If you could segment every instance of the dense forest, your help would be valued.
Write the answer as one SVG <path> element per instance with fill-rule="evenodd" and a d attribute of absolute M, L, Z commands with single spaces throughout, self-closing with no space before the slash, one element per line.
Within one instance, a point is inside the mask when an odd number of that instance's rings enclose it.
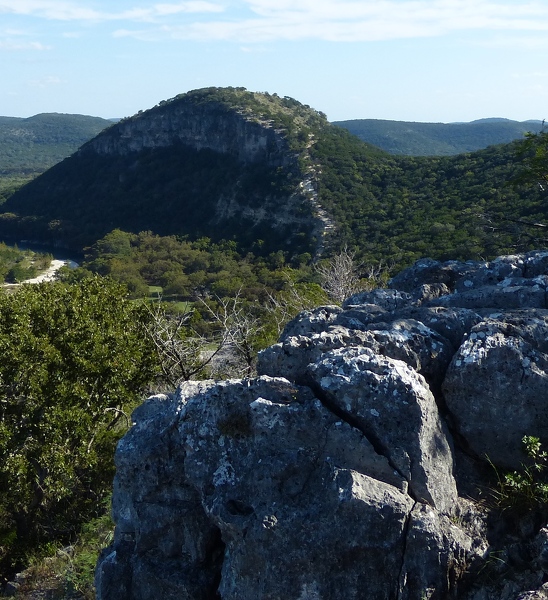
<path fill-rule="evenodd" d="M 20 187 L 73 153 L 84 143 L 112 124 L 112 122 L 101 118 L 79 115 L 49 113 L 36 115 L 29 118 L 0 117 L 0 205 Z"/>
<path fill-rule="evenodd" d="M 28 118 L 0 117 L 0 176 L 18 177 L 35 175 L 44 171 L 73 153 L 84 143 L 112 124 L 110 121 L 96 117 L 51 113 L 45 113 Z"/>
<path fill-rule="evenodd" d="M 334 122 L 334 124 L 344 128 L 363 141 L 375 145 L 392 154 L 418 156 L 434 156 L 453 155 L 476 151 L 494 145 L 509 143 L 522 138 L 528 132 L 539 132 L 542 126 L 541 121 L 529 121 L 521 122 L 495 118 L 491 119 L 482 119 L 467 123 L 431 123 L 409 122 L 369 119 L 360 119 Z"/>
<path fill-rule="evenodd" d="M 291 99 L 230 89 L 213 88 L 184 95 L 125 121 L 129 125 L 175 112 L 180 107 L 212 105 L 217 116 L 230 121 L 242 114 L 280 132 L 287 142 L 287 160 L 279 167 L 264 161 L 242 164 L 233 155 L 206 148 L 195 149 L 183 144 L 110 154 L 89 149 L 67 159 L 16 192 L 0 208 L 0 233 L 63 244 L 78 250 L 91 245 L 115 228 L 136 234 L 145 231 L 195 240 L 206 236 L 217 242 L 228 240 L 235 242 L 240 252 L 269 254 L 280 250 L 289 264 L 308 253 L 312 258 L 320 244 L 329 252 L 348 246 L 367 264 L 388 260 L 400 268 L 421 257 L 474 259 L 535 248 L 539 238 L 516 226 L 516 220 L 548 221 L 543 191 L 537 186 L 518 184 L 529 149 L 524 140 L 455 156 L 439 157 L 392 156 L 328 123 L 323 115 Z M 309 179 L 318 204 L 333 225 L 328 236 L 319 240 L 314 203 L 299 183 Z M 290 216 L 283 227 L 276 226 L 276 214 L 287 211 Z M 115 125 L 96 140 L 118 139 Z"/>

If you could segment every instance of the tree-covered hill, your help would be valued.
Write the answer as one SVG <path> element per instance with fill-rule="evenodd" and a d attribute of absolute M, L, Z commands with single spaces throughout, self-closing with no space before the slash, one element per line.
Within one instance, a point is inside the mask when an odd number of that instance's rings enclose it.
<path fill-rule="evenodd" d="M 307 159 L 308 149 L 315 132 L 328 125 L 324 115 L 292 99 L 248 92 L 241 88 L 211 88 L 182 95 L 113 126 L 82 147 L 79 152 L 60 163 L 13 195 L 4 205 L 0 233 L 11 232 L 27 238 L 65 244 L 77 249 L 90 244 L 115 228 L 137 233 L 146 229 L 162 235 L 188 235 L 195 239 L 205 235 L 215 240 L 235 239 L 247 248 L 259 242 L 266 252 L 280 249 L 298 253 L 314 251 L 316 221 L 308 193 L 301 185 L 311 167 Z"/>
<path fill-rule="evenodd" d="M 542 125 L 541 121 L 531 121 L 519 122 L 506 119 L 488 118 L 466 123 L 429 123 L 368 119 L 362 119 L 334 122 L 334 124 L 346 129 L 363 141 L 368 142 L 394 155 L 427 156 L 437 156 L 452 155 L 484 149 L 492 145 L 508 143 L 521 138 L 527 132 L 538 132 Z"/>
<path fill-rule="evenodd" d="M 84 143 L 112 124 L 112 122 L 101 118 L 82 115 L 46 113 L 27 118 L 0 117 L 0 177 L 34 175 L 42 172 L 73 153 Z"/>
<path fill-rule="evenodd" d="M 240 252 L 263 253 L 282 252 L 287 259 L 348 247 L 369 264 L 384 261 L 403 266 L 420 257 L 474 259 L 538 247 L 539 239 L 525 234 L 515 223 L 516 219 L 548 222 L 548 213 L 542 189 L 534 185 L 513 185 L 522 167 L 524 141 L 490 147 L 476 152 L 444 157 L 414 157 L 392 156 L 327 122 L 324 115 L 290 98 L 249 92 L 242 88 L 209 88 L 184 94 L 110 127 L 62 162 L 18 191 L 0 208 L 0 233 L 65 245 L 80 251 L 116 228 L 135 234 L 144 231 L 196 240 L 204 235 L 215 242 L 225 239 L 237 243 Z"/>

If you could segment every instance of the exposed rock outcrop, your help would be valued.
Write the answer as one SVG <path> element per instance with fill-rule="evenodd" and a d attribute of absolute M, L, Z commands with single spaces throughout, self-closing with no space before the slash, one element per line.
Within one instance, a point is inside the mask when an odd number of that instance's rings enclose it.
<path fill-rule="evenodd" d="M 517 469 L 525 459 L 520 444 L 524 434 L 548 440 L 548 307 L 546 299 L 548 253 L 530 253 L 483 263 L 421 261 L 392 280 L 391 289 L 353 295 L 342 307 L 324 307 L 302 313 L 285 328 L 279 343 L 260 353 L 258 377 L 246 380 L 186 382 L 173 395 L 151 397 L 134 414 L 135 425 L 119 444 L 113 506 L 116 528 L 115 541 L 99 560 L 96 579 L 98 600 L 198 599 L 249 600 L 425 599 L 510 600 L 547 598 L 548 535 L 536 513 L 515 521 L 490 509 L 485 490 L 493 484 L 495 470 Z"/>
<path fill-rule="evenodd" d="M 148 149 L 164 148 L 179 144 L 187 145 L 198 151 L 205 149 L 234 156 L 238 161 L 245 163 L 264 162 L 276 167 L 288 165 L 290 160 L 294 161 L 294 157 L 289 150 L 286 138 L 281 132 L 268 124 L 252 118 L 243 111 L 238 112 L 231 110 L 219 102 L 200 102 L 192 103 L 175 101 L 169 104 L 165 103 L 140 115 L 136 118 L 124 120 L 83 146 L 80 153 L 93 152 L 110 155 L 115 154 L 123 155 Z"/>

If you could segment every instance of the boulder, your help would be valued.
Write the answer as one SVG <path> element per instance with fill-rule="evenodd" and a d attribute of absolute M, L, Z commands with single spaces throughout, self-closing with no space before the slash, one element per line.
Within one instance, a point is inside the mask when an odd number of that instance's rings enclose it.
<path fill-rule="evenodd" d="M 457 429 L 477 456 L 487 458 L 498 467 L 505 469 L 518 469 L 526 459 L 523 453 L 522 437 L 532 435 L 546 440 L 548 433 L 548 413 L 547 409 L 548 387 L 548 311 L 532 313 L 509 313 L 486 319 L 473 327 L 470 334 L 453 357 L 442 387 L 446 405 L 454 420 Z"/>
<path fill-rule="evenodd" d="M 389 289 L 357 293 L 340 306 L 327 306 L 303 312 L 287 325 L 278 343 L 259 353 L 257 377 L 244 380 L 185 382 L 171 395 L 153 396 L 134 412 L 134 425 L 117 446 L 113 504 L 116 531 L 113 544 L 100 556 L 96 573 L 97 600 L 149 600 L 153 599 L 220 600 L 379 600 L 522 600 L 547 597 L 548 536 L 543 508 L 519 517 L 512 511 L 496 512 L 488 490 L 496 484 L 494 464 L 499 474 L 523 468 L 522 437 L 529 434 L 548 444 L 548 307 L 548 252 L 533 252 L 478 262 L 422 260 L 392 279 Z"/>
<path fill-rule="evenodd" d="M 456 485 L 452 475 L 453 461 L 450 437 L 439 416 L 435 400 L 423 378 L 401 361 L 384 358 L 367 348 L 345 348 L 327 353 L 322 360 L 308 367 L 309 382 L 316 394 L 324 398 L 324 402 L 340 414 L 346 415 L 389 461 L 392 467 L 408 482 L 410 495 L 417 501 L 430 504 L 443 513 L 451 513 L 454 509 L 457 497 Z"/>

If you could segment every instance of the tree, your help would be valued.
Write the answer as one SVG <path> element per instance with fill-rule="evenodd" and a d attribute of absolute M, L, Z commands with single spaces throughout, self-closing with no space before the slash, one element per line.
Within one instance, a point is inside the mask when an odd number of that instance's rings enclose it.
<path fill-rule="evenodd" d="M 544 130 L 544 122 L 543 129 L 538 133 L 529 133 L 525 135 L 526 139 L 522 146 L 518 156 L 522 159 L 524 168 L 518 179 L 519 182 L 535 182 L 543 192 L 548 190 L 548 130 Z"/>
<path fill-rule="evenodd" d="M 131 303 L 123 286 L 102 278 L 91 277 L 71 286 L 59 282 L 23 287 L 14 294 L 0 294 L 0 522 L 0 558 L 3 573 L 18 561 L 28 548 L 49 540 L 66 538 L 82 521 L 94 514 L 112 482 L 114 445 L 127 425 L 127 411 L 140 397 L 141 392 L 157 371 L 157 357 L 146 336 L 147 312 L 142 305 Z"/>
<path fill-rule="evenodd" d="M 355 255 L 344 248 L 340 253 L 334 256 L 326 263 L 317 264 L 316 269 L 322 280 L 322 287 L 331 299 L 340 304 L 349 296 L 358 291 L 360 279 L 355 261 Z"/>

